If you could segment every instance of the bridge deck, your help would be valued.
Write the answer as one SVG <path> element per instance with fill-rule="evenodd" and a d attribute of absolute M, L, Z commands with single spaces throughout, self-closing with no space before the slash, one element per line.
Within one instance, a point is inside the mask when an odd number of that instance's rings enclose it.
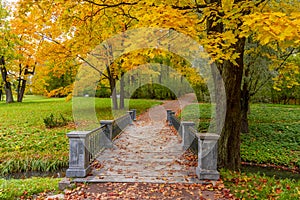
<path fill-rule="evenodd" d="M 166 120 L 166 110 L 170 105 L 167 103 L 162 106 L 157 106 L 152 108 L 137 120 L 134 124 L 127 127 L 120 136 L 120 137 L 115 140 L 113 148 L 104 150 L 98 157 L 96 162 L 94 163 L 92 173 L 88 177 L 75 179 L 74 182 L 138 182 L 161 183 L 200 183 L 201 181 L 197 179 L 195 171 L 197 160 L 192 160 L 193 156 L 190 152 L 182 150 L 181 139 L 177 132 L 167 125 Z"/>

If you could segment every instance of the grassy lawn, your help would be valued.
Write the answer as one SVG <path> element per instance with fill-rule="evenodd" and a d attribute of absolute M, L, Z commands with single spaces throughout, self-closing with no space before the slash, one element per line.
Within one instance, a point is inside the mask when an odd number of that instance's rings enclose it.
<path fill-rule="evenodd" d="M 300 168 L 300 106 L 290 105 L 258 104 L 252 104 L 249 116 L 250 133 L 241 135 L 242 142 L 241 145 L 241 155 L 242 161 L 250 163 L 262 164 L 279 166 L 283 166 L 291 169 Z M 300 180 L 290 177 L 282 178 L 267 176 L 259 172 L 236 173 L 222 170 L 221 174 L 226 186 L 231 189 L 231 192 L 239 198 L 244 199 L 300 199 Z M 189 105 L 181 114 L 183 119 L 195 121 L 198 125 L 198 130 L 202 132 L 207 132 L 210 125 L 212 105 L 208 104 L 201 104 L 197 105 Z M 200 112 L 200 119 L 196 116 L 194 110 L 199 108 Z"/>

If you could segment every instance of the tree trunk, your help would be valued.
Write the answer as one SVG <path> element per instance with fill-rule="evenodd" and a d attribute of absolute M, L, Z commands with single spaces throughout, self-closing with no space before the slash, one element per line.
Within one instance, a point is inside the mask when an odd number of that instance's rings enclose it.
<path fill-rule="evenodd" d="M 115 79 L 111 79 L 113 80 L 110 80 L 110 86 L 112 98 L 113 108 L 115 110 L 119 109 L 118 108 L 117 93 L 116 87 L 114 86 L 116 86 Z"/>
<path fill-rule="evenodd" d="M 4 63 L 2 60 L 3 67 L 1 67 L 1 71 L 2 79 L 4 82 L 4 88 L 6 95 L 6 103 L 10 103 L 14 102 L 13 97 L 11 86 L 11 84 L 8 80 L 7 82 L 7 71 L 5 65 L 4 67 Z M 3 57 L 2 58 L 3 60 Z"/>
<path fill-rule="evenodd" d="M 12 103 L 14 102 L 13 97 L 11 86 L 11 83 L 9 82 L 5 82 L 4 87 L 4 88 L 6 95 L 6 103 Z"/>
<path fill-rule="evenodd" d="M 241 105 L 241 119 L 242 117 L 241 126 L 241 133 L 249 133 L 249 126 L 248 119 L 249 105 L 250 97 L 249 92 L 247 88 L 243 88 L 242 92 Z M 245 86 L 245 83 L 244 84 Z"/>
<path fill-rule="evenodd" d="M 120 87 L 120 107 L 118 108 L 123 109 L 125 108 L 125 104 L 124 100 L 125 96 L 124 98 L 125 94 L 124 87 L 125 87 L 125 83 L 123 75 L 124 75 L 124 72 L 121 72 Z"/>
<path fill-rule="evenodd" d="M 24 96 L 26 85 L 26 80 L 22 79 L 21 80 L 20 88 L 18 90 L 18 96 L 17 100 L 18 102 L 22 102 Z"/>
<path fill-rule="evenodd" d="M 242 117 L 241 126 L 241 133 L 249 133 L 248 115 L 249 110 L 250 94 L 249 81 L 250 77 L 249 76 L 250 70 L 250 66 L 245 66 L 244 74 L 244 78 L 243 85 L 241 93 L 241 119 Z"/>
<path fill-rule="evenodd" d="M 241 88 L 243 73 L 243 56 L 245 41 L 245 39 L 239 39 L 235 46 L 236 52 L 240 53 L 240 57 L 236 61 L 238 66 L 233 65 L 230 61 L 225 61 L 222 65 L 222 76 L 224 83 L 226 95 L 226 111 L 225 122 L 220 138 L 218 142 L 219 145 L 218 150 L 218 166 L 222 168 L 226 168 L 232 170 L 239 170 L 241 165 L 240 150 L 240 145 L 241 141 L 240 137 L 241 123 Z"/>

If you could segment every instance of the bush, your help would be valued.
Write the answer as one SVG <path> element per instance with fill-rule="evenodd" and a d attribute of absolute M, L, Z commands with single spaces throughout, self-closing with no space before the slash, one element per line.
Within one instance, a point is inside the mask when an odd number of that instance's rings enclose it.
<path fill-rule="evenodd" d="M 68 124 L 69 120 L 68 121 L 65 117 L 64 118 L 62 114 L 60 114 L 60 117 L 55 117 L 51 112 L 51 114 L 43 119 L 44 123 L 47 128 L 52 128 L 66 126 Z"/>

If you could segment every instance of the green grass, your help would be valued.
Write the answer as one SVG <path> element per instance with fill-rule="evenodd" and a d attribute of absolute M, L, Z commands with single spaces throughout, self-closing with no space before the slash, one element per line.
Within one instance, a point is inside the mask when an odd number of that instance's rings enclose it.
<path fill-rule="evenodd" d="M 31 197 L 32 195 L 41 193 L 45 192 L 56 191 L 58 190 L 58 182 L 62 179 L 56 178 L 42 178 L 32 177 L 34 178 L 24 179 L 12 179 L 10 180 L 0 179 L 0 199 L 6 200 L 16 199 L 20 198 L 21 199 L 27 199 L 27 197 Z"/>
<path fill-rule="evenodd" d="M 242 134 L 241 139 L 242 139 L 241 148 L 241 155 L 242 161 L 263 164 L 274 164 L 280 166 L 285 166 L 291 168 L 300 167 L 300 106 L 288 105 L 260 104 L 252 104 L 249 116 L 250 134 Z M 184 115 L 184 120 L 188 119 L 199 123 L 198 131 L 203 132 L 207 132 L 210 125 L 212 111 L 211 110 L 212 106 L 209 104 L 199 104 L 200 116 L 199 120 L 195 115 L 195 109 L 197 109 L 198 105 L 191 105 L 184 109 L 181 115 Z"/>
<path fill-rule="evenodd" d="M 243 161 L 258 163 L 267 163 L 286 166 L 291 168 L 296 167 L 300 168 L 300 106 L 296 106 L 286 105 L 288 106 L 278 105 L 255 104 L 251 106 L 251 114 L 249 115 L 250 133 L 248 134 L 242 134 L 242 138 L 241 153 Z"/>
<path fill-rule="evenodd" d="M 259 173 L 244 173 L 232 172 L 224 170 L 221 170 L 221 176 L 226 188 L 230 189 L 232 194 L 236 197 L 240 199 L 257 199 L 261 200 L 268 199 L 293 200 L 300 198 L 300 180 L 297 181 L 293 179 L 277 179 L 274 177 L 269 177 Z"/>
<path fill-rule="evenodd" d="M 26 96 L 23 103 L 4 104 L 6 103 L 0 101 L 0 125 L 1 129 L 0 134 L 0 174 L 4 175 L 17 172 L 32 171 L 54 171 L 67 167 L 69 154 L 68 149 L 68 139 L 65 135 L 76 127 L 72 123 L 65 127 L 51 129 L 47 129 L 44 124 L 43 119 L 51 114 L 58 116 L 61 114 L 72 122 L 72 102 L 66 102 L 65 99 L 59 99 L 55 98 L 51 99 L 35 96 Z M 95 106 L 96 105 L 97 119 L 112 119 L 113 117 L 111 109 L 111 99 L 96 99 Z M 139 113 L 161 102 L 150 100 L 140 100 L 130 100 L 129 104 L 130 108 L 136 108 L 138 113 Z"/>
<path fill-rule="evenodd" d="M 249 116 L 250 134 L 241 134 L 241 155 L 242 161 L 247 162 L 263 164 L 271 164 L 279 166 L 284 166 L 290 168 L 300 168 L 300 106 L 286 105 L 252 104 Z M 291 200 L 300 198 L 300 180 L 295 178 L 290 174 L 285 174 L 285 178 L 280 179 L 278 172 L 274 172 L 275 176 L 268 176 L 263 174 L 250 172 L 244 173 L 232 172 L 221 169 L 221 176 L 227 188 L 231 189 L 231 193 L 240 199 L 280 199 L 284 200 L 289 199 Z M 198 131 L 205 132 L 209 130 L 210 122 L 214 115 L 211 109 L 213 107 L 209 104 L 200 104 L 198 105 L 191 105 L 185 108 L 181 115 L 184 119 L 191 120 L 198 123 Z M 195 109 L 199 109 L 200 115 L 200 120 L 195 115 Z"/>

